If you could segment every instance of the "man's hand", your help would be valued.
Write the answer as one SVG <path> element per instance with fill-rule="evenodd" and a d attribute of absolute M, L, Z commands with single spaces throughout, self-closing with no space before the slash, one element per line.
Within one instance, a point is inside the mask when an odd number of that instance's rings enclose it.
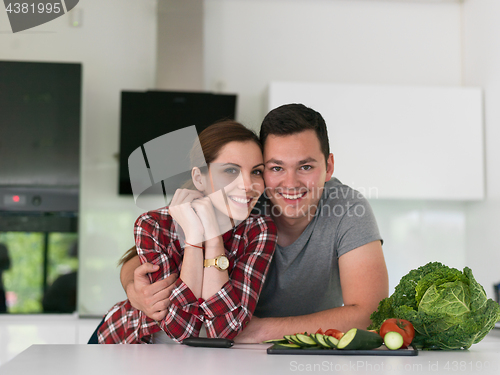
<path fill-rule="evenodd" d="M 265 340 L 261 338 L 265 336 L 263 330 L 263 326 L 261 323 L 266 319 L 261 319 L 254 316 L 248 324 L 236 337 L 234 340 L 237 343 L 259 343 Z"/>
<path fill-rule="evenodd" d="M 168 307 L 170 306 L 170 302 L 169 298 L 175 282 L 178 278 L 178 274 L 173 274 L 166 278 L 151 284 L 149 279 L 148 274 L 157 271 L 159 266 L 148 263 L 145 263 L 135 269 L 134 274 L 134 279 L 133 283 L 129 283 L 126 288 L 127 296 L 133 307 L 145 313 L 150 318 L 157 321 L 161 320 L 166 316 Z"/>

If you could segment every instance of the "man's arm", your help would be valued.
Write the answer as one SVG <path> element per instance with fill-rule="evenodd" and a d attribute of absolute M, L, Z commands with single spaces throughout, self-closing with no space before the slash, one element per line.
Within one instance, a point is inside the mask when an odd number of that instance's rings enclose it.
<path fill-rule="evenodd" d="M 369 318 L 372 312 L 376 310 L 380 301 L 388 296 L 388 276 L 382 249 L 380 241 L 375 241 L 348 252 L 339 258 L 339 267 L 344 306 L 306 315 L 290 317 L 270 318 L 253 318 L 246 328 L 237 336 L 236 341 L 243 343 L 257 343 L 265 340 L 280 338 L 286 335 L 301 332 L 316 332 L 320 327 L 324 330 L 331 328 L 338 329 L 344 332 L 351 328 L 359 328 L 366 329 L 370 322 Z"/>
<path fill-rule="evenodd" d="M 151 284 L 147 274 L 158 270 L 158 266 L 148 263 L 141 264 L 137 255 L 123 264 L 120 273 L 120 279 L 123 287 L 133 307 L 143 312 L 150 318 L 157 321 L 162 320 L 166 315 L 170 302 L 169 297 L 173 288 L 178 275 L 173 274 L 164 279 Z"/>
<path fill-rule="evenodd" d="M 141 264 L 138 256 L 137 255 L 132 258 L 123 264 L 121 269 L 120 272 L 120 280 L 123 287 L 126 292 L 127 292 L 127 288 L 129 285 L 134 283 L 134 273 L 135 269 L 139 267 Z M 136 250 L 135 253 L 137 254 Z"/>

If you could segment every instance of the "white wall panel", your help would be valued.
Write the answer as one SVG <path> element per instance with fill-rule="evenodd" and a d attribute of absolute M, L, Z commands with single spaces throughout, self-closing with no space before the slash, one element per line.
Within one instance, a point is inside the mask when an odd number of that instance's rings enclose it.
<path fill-rule="evenodd" d="M 457 1 L 437 2 L 419 1 L 346 0 L 205 0 L 204 49 L 205 89 L 238 93 L 238 119 L 248 126 L 258 129 L 267 108 L 265 95 L 269 81 L 292 81 L 379 84 L 430 85 L 457 85 L 461 83 L 460 7 Z"/>
<path fill-rule="evenodd" d="M 272 82 L 269 91 L 269 110 L 286 103 L 302 103 L 320 112 L 327 123 L 331 147 L 335 160 L 335 176 L 348 185 L 359 190 L 369 198 L 397 199 L 479 200 L 484 197 L 483 134 L 482 101 L 481 90 L 476 88 L 448 87 L 421 87 L 290 82 Z"/>
<path fill-rule="evenodd" d="M 476 278 L 484 287 L 490 297 L 494 297 L 493 284 L 500 283 L 500 252 L 499 243 L 500 199 L 500 106 L 500 44 L 500 2 L 496 0 L 467 0 L 463 2 L 464 20 L 464 39 L 465 81 L 467 85 L 479 85 L 484 88 L 485 126 L 486 186 L 486 198 L 483 202 L 468 203 L 467 208 L 467 262 L 473 270 L 478 270 Z"/>

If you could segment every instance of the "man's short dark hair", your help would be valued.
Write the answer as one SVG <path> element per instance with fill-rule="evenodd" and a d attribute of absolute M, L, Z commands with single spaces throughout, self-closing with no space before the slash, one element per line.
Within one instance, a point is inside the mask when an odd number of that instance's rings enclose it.
<path fill-rule="evenodd" d="M 325 157 L 325 162 L 327 162 L 330 152 L 328 136 L 326 124 L 321 114 L 302 104 L 287 104 L 276 108 L 270 111 L 263 120 L 260 131 L 260 139 L 262 144 L 265 145 L 266 140 L 269 135 L 283 136 L 295 134 L 309 129 L 315 131 L 320 143 L 321 150 Z"/>

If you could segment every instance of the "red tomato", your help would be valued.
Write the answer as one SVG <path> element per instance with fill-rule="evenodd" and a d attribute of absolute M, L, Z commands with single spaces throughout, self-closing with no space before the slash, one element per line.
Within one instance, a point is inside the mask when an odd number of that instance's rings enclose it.
<path fill-rule="evenodd" d="M 324 334 L 324 333 L 320 327 L 315 333 L 318 334 Z"/>
<path fill-rule="evenodd" d="M 344 334 L 344 333 L 339 330 L 335 329 L 329 329 L 323 334 L 337 338 L 339 340 L 341 339 Z"/>
<path fill-rule="evenodd" d="M 409 321 L 401 319 L 392 318 L 384 321 L 380 329 L 379 335 L 384 339 L 385 334 L 389 332 L 397 332 L 401 334 L 403 338 L 403 344 L 402 348 L 408 347 L 411 343 L 415 335 L 415 331 L 413 325 Z"/>

